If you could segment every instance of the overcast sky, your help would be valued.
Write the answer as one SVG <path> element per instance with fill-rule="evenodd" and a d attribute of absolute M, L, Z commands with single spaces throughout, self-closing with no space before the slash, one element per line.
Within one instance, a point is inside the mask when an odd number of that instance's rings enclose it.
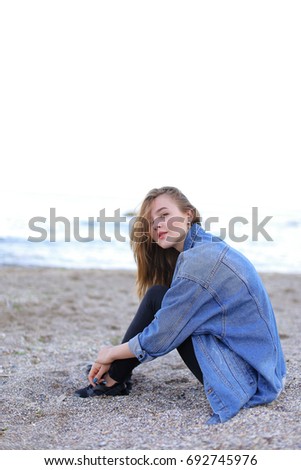
<path fill-rule="evenodd" d="M 140 201 L 150 188 L 163 185 L 174 185 L 182 189 L 196 205 L 232 205 L 300 207 L 299 172 L 296 167 L 300 159 L 301 99 L 301 53 L 300 2 L 295 1 L 163 1 L 55 1 L 0 2 L 1 83 L 0 91 L 1 157 L 1 191 L 76 194 L 110 197 Z"/>

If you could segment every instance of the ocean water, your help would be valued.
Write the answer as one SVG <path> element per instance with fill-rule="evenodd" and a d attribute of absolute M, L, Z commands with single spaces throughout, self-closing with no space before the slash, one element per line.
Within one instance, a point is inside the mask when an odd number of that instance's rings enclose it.
<path fill-rule="evenodd" d="M 74 268 L 126 269 L 135 270 L 135 264 L 130 246 L 130 226 L 133 221 L 133 215 L 129 215 L 128 211 L 134 210 L 133 202 L 123 198 L 122 207 L 118 207 L 119 201 L 113 198 L 77 198 L 57 195 L 53 196 L 29 194 L 25 195 L 8 194 L 2 198 L 0 236 L 0 265 L 37 266 Z M 250 208 L 238 217 L 226 212 L 218 214 L 218 221 L 211 219 L 212 213 L 208 212 L 203 218 L 202 224 L 204 228 L 223 238 L 234 247 L 246 255 L 253 263 L 258 271 L 265 272 L 301 273 L 301 252 L 300 248 L 301 230 L 301 213 L 297 211 L 269 211 L 270 218 L 260 231 L 256 228 L 266 216 L 256 209 Z M 115 217 L 115 222 L 110 221 L 109 217 Z"/>

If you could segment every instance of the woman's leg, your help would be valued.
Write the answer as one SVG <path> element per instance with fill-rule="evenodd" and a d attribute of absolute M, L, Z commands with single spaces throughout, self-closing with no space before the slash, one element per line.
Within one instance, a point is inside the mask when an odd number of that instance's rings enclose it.
<path fill-rule="evenodd" d="M 132 370 L 140 364 L 137 358 L 129 358 L 131 359 L 118 360 L 113 362 L 108 372 L 104 376 L 106 384 L 100 384 L 95 387 L 89 386 L 76 391 L 75 395 L 83 398 L 87 398 L 92 396 L 109 395 L 128 395 L 130 388 L 129 380 Z M 143 299 L 133 320 L 130 325 L 123 339 L 123 343 L 128 341 L 139 333 L 143 331 L 143 329 L 151 323 L 154 318 L 155 314 L 160 308 L 162 300 L 166 292 L 167 288 L 155 285 L 149 289 Z"/>
<path fill-rule="evenodd" d="M 162 300 L 167 290 L 165 286 L 156 285 L 150 288 L 149 288 L 141 302 L 136 314 L 125 334 L 122 343 L 128 342 L 128 341 L 139 333 L 152 322 L 156 313 L 161 307 Z M 133 369 L 139 365 L 140 363 L 137 358 L 133 358 L 129 359 L 126 359 L 114 361 L 109 371 L 109 376 L 117 382 L 124 382 L 130 375 Z"/>
<path fill-rule="evenodd" d="M 128 341 L 139 333 L 152 322 L 156 313 L 161 307 L 162 300 L 168 288 L 164 286 L 155 285 L 148 290 L 143 299 L 134 318 L 129 327 L 122 341 L 123 343 Z M 189 337 L 178 347 L 178 351 L 181 357 L 187 366 L 199 381 L 203 384 L 203 375 L 195 356 L 191 337 Z M 131 359 L 117 360 L 112 365 L 109 371 L 109 375 L 115 382 L 124 382 L 131 374 L 132 370 L 140 364 L 137 358 L 133 358 Z"/>
<path fill-rule="evenodd" d="M 202 371 L 199 365 L 195 355 L 191 336 L 190 335 L 177 349 L 177 350 L 185 364 L 199 381 L 203 384 L 203 376 Z"/>

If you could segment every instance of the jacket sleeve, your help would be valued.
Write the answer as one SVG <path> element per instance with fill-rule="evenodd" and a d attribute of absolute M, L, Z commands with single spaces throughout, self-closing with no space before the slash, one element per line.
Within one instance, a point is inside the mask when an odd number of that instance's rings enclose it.
<path fill-rule="evenodd" d="M 202 307 L 208 300 L 208 292 L 198 283 L 190 279 L 180 277 L 175 279 L 164 297 L 161 308 L 156 314 L 154 320 L 144 330 L 129 341 L 129 347 L 133 354 L 137 357 L 140 362 L 148 362 L 158 357 L 166 354 L 176 348 L 197 329 L 201 322 L 201 318 L 200 311 Z"/>

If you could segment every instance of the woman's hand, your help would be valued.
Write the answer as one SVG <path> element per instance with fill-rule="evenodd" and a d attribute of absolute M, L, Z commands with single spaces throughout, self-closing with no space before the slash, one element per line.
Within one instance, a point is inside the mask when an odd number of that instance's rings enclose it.
<path fill-rule="evenodd" d="M 102 383 L 102 378 L 104 375 L 109 369 L 114 359 L 112 357 L 112 351 L 113 347 L 108 346 L 103 348 L 99 351 L 98 356 L 95 362 L 92 366 L 89 374 L 88 379 L 91 385 L 94 386 L 98 383 Z M 98 380 L 95 384 L 94 380 L 96 379 Z"/>
<path fill-rule="evenodd" d="M 102 378 L 110 368 L 111 364 L 116 360 L 121 359 L 133 358 L 135 356 L 128 347 L 128 343 L 124 343 L 117 346 L 108 346 L 103 348 L 99 351 L 97 359 L 93 365 L 89 374 L 88 379 L 91 385 L 94 386 L 98 383 L 103 382 Z M 96 384 L 93 380 L 97 379 Z"/>

